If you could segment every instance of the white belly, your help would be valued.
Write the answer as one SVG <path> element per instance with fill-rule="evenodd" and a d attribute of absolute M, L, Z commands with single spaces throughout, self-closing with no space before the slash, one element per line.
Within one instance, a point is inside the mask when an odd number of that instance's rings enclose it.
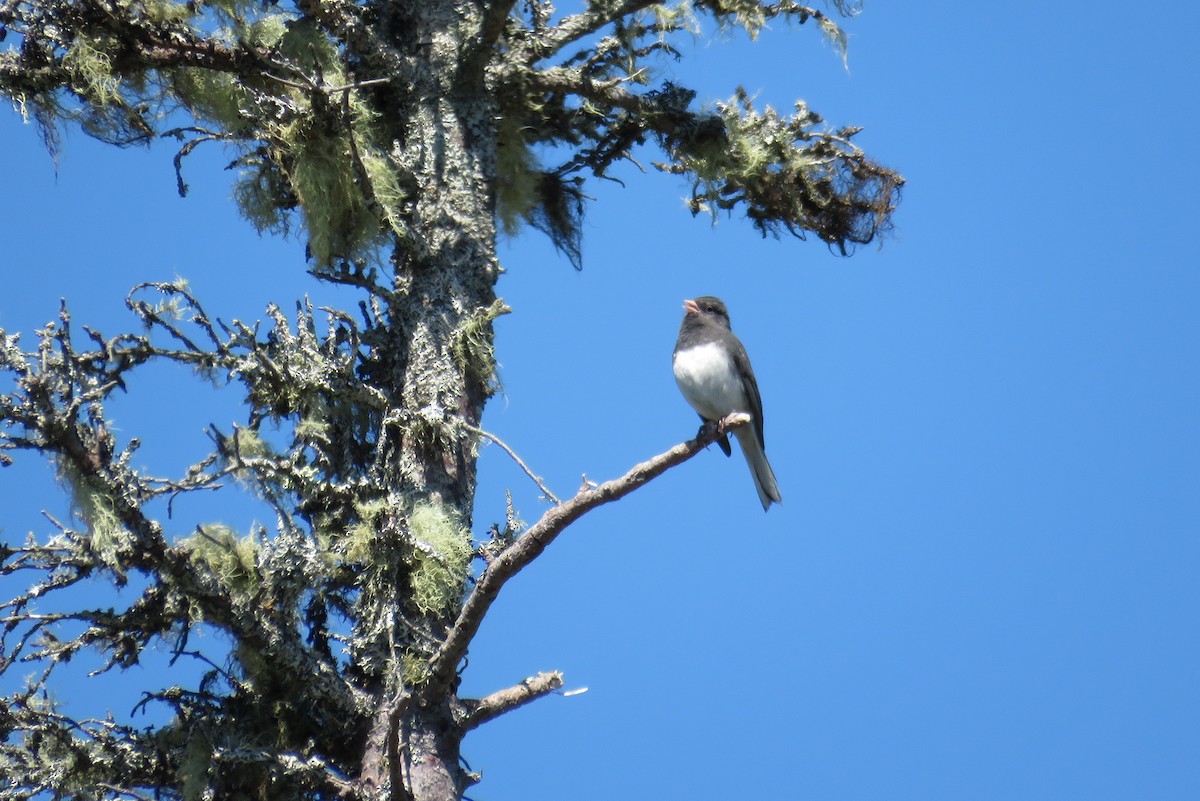
<path fill-rule="evenodd" d="M 748 412 L 748 404 L 740 377 L 728 353 L 717 344 L 708 344 L 679 352 L 674 356 L 673 371 L 678 385 L 687 402 L 704 418 L 710 420 L 719 419 L 735 411 Z"/>

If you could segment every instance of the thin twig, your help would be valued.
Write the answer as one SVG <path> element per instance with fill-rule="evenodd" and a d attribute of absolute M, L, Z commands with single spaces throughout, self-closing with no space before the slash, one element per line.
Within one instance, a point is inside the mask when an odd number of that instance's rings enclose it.
<path fill-rule="evenodd" d="M 488 439 L 503 449 L 538 487 L 546 497 L 556 506 L 562 503 L 559 499 L 510 447 L 498 437 L 482 429 L 464 422 L 462 426 L 470 431 Z"/>
<path fill-rule="evenodd" d="M 393 78 L 374 78 L 334 87 L 326 87 L 325 90 L 328 94 L 332 94 L 342 92 L 348 92 L 352 90 L 378 85 L 383 85 L 392 82 Z"/>

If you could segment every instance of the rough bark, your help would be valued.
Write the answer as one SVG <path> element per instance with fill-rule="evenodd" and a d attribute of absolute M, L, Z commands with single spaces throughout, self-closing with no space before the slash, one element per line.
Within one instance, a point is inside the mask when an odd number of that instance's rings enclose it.
<path fill-rule="evenodd" d="M 396 3 L 380 29 L 395 32 L 395 47 L 410 57 L 412 88 L 398 98 L 393 158 L 412 175 L 414 197 L 409 238 L 398 242 L 393 255 L 395 282 L 384 345 L 377 351 L 397 360 L 381 367 L 382 382 L 393 393 L 388 419 L 395 422 L 383 436 L 395 436 L 395 458 L 384 482 L 395 498 L 417 493 L 424 501 L 449 505 L 469 530 L 475 485 L 476 439 L 470 428 L 478 426 L 490 391 L 492 330 L 485 316 L 495 300 L 496 263 L 494 192 L 496 156 L 494 101 L 481 73 L 461 75 L 462 56 L 480 20 L 459 2 Z M 364 780 L 375 786 L 386 776 L 391 798 L 436 801 L 459 798 L 469 782 L 460 765 L 460 738 L 452 710 L 459 702 L 452 689 L 437 699 L 415 704 L 405 693 L 402 676 L 383 677 L 364 760 Z M 452 625 L 456 610 L 450 609 L 443 618 L 428 621 L 430 631 L 440 636 Z"/>

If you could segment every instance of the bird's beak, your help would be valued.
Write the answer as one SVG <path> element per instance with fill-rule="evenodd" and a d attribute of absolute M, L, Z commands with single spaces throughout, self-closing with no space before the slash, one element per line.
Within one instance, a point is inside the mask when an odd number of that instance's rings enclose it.
<path fill-rule="evenodd" d="M 683 307 L 686 313 L 693 314 L 700 314 L 700 309 L 694 300 L 689 299 L 684 301 Z"/>

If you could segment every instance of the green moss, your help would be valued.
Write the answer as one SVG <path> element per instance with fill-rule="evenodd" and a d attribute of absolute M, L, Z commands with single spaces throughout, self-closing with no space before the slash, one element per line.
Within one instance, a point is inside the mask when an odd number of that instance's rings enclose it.
<path fill-rule="evenodd" d="M 175 92 L 190 110 L 201 119 L 217 123 L 224 127 L 235 130 L 248 122 L 245 110 L 249 103 L 246 91 L 234 76 L 216 71 L 193 68 L 184 68 L 171 72 L 172 86 Z"/>
<path fill-rule="evenodd" d="M 254 160 L 246 159 L 242 163 L 249 168 L 243 170 L 233 190 L 233 198 L 241 213 L 256 229 L 260 234 L 267 232 L 287 235 L 290 227 L 284 199 L 290 192 L 283 183 L 281 174 L 271 165 Z"/>
<path fill-rule="evenodd" d="M 273 452 L 269 445 L 262 439 L 255 429 L 239 427 L 235 428 L 234 433 L 226 438 L 223 443 L 224 450 L 231 455 L 235 454 L 242 458 L 255 458 L 272 456 Z"/>
<path fill-rule="evenodd" d="M 262 0 L 205 0 L 208 4 L 223 11 L 230 21 L 235 23 L 244 20 L 248 13 L 256 12 Z"/>
<path fill-rule="evenodd" d="M 85 87 L 85 92 L 90 100 L 100 106 L 112 104 L 120 99 L 120 78 L 114 73 L 113 56 L 119 45 L 112 37 L 80 34 L 71 45 L 62 60 L 63 67 L 70 72 L 78 83 Z"/>
<path fill-rule="evenodd" d="M 100 563 L 112 570 L 119 576 L 124 576 L 123 564 L 132 546 L 132 538 L 117 513 L 114 501 L 109 495 L 96 489 L 92 482 L 66 463 L 60 463 L 59 472 L 70 493 L 75 513 L 88 528 L 90 548 Z"/>
<path fill-rule="evenodd" d="M 355 504 L 354 508 L 358 521 L 347 530 L 340 544 L 343 555 L 348 562 L 356 564 L 368 564 L 376 547 L 376 532 L 378 520 L 389 508 L 388 501 L 381 499 Z"/>
<path fill-rule="evenodd" d="M 198 118 L 241 137 L 242 156 L 236 163 L 242 171 L 232 193 L 239 209 L 259 232 L 287 234 L 297 211 L 307 233 L 310 257 L 321 267 L 341 259 L 371 258 L 389 236 L 408 237 L 405 210 L 407 199 L 396 164 L 381 145 L 377 117 L 359 92 L 346 88 L 351 81 L 335 43 L 313 21 L 272 14 L 247 22 L 238 18 L 229 23 L 235 36 L 254 48 L 274 48 L 315 83 L 312 89 L 288 86 L 262 77 L 257 84 L 246 84 L 243 79 L 212 71 L 183 68 L 171 71 L 172 90 Z M 262 95 L 271 95 L 277 99 L 263 106 Z"/>
<path fill-rule="evenodd" d="M 472 554 L 470 534 L 457 514 L 444 504 L 420 503 L 413 508 L 408 518 L 411 535 L 421 544 L 429 548 L 414 548 L 412 580 L 413 604 L 421 612 L 432 615 L 441 616 L 456 607 L 461 600 L 467 571 Z"/>
<path fill-rule="evenodd" d="M 337 258 L 348 257 L 361 253 L 379 242 L 381 231 L 378 218 L 369 207 L 368 196 L 364 193 L 350 135 L 342 128 L 332 129 L 318 114 L 298 118 L 278 131 L 285 151 L 292 155 L 288 175 L 293 192 L 300 203 L 309 239 L 310 254 L 318 264 L 327 264 Z"/>
<path fill-rule="evenodd" d="M 454 608 L 461 600 L 464 583 L 472 554 L 471 536 L 458 514 L 444 504 L 418 501 L 404 517 L 411 543 L 397 543 L 402 549 L 400 553 L 410 569 L 411 597 L 409 605 L 420 613 L 439 616 Z M 350 563 L 369 566 L 378 561 L 383 552 L 378 533 L 380 518 L 392 508 L 388 501 L 381 499 L 355 506 L 359 521 L 348 529 L 339 544 L 344 558 Z"/>
<path fill-rule="evenodd" d="M 497 133 L 497 212 L 503 233 L 514 237 L 519 231 L 524 221 L 540 200 L 538 191 L 541 179 L 541 171 L 537 161 L 525 139 L 523 126 L 516 114 L 503 114 L 499 123 Z"/>
<path fill-rule="evenodd" d="M 654 16 L 657 27 L 661 30 L 684 30 L 696 36 L 703 32 L 691 2 L 684 2 L 674 6 L 669 6 L 665 4 L 656 4 L 647 9 Z"/>
<path fill-rule="evenodd" d="M 391 159 L 385 154 L 364 141 L 358 144 L 361 162 L 369 182 L 373 198 L 378 207 L 378 212 L 389 228 L 396 236 L 404 238 L 408 236 L 408 228 L 403 215 L 403 208 L 407 196 L 401 187 L 397 171 Z"/>
<path fill-rule="evenodd" d="M 294 435 L 297 440 L 303 442 L 315 442 L 327 440 L 332 427 L 328 422 L 321 420 L 315 420 L 307 418 L 303 418 L 295 425 Z"/>
<path fill-rule="evenodd" d="M 141 5 L 142 13 L 153 22 L 161 24 L 165 23 L 178 24 L 189 20 L 194 14 L 193 7 L 186 3 L 179 3 L 172 0 L 142 0 Z"/>
<path fill-rule="evenodd" d="M 285 25 L 286 30 L 278 42 L 281 54 L 296 64 L 307 73 L 323 75 L 327 83 L 335 84 L 344 83 L 345 76 L 336 46 L 311 18 L 288 21 Z"/>
<path fill-rule="evenodd" d="M 828 16 L 822 16 L 819 21 L 821 29 L 827 40 L 841 56 L 844 67 L 848 68 L 848 38 L 844 31 Z"/>
<path fill-rule="evenodd" d="M 402 186 L 400 170 L 381 144 L 377 116 L 359 92 L 345 87 L 351 82 L 337 49 L 324 32 L 307 19 L 288 22 L 278 41 L 280 53 L 319 79 L 323 91 L 288 90 L 288 101 L 295 111 L 280 122 L 268 122 L 264 137 L 271 143 L 270 166 L 262 165 L 252 180 L 243 180 L 237 192 L 239 204 L 260 230 L 276 230 L 281 227 L 280 214 L 271 210 L 286 199 L 299 204 L 313 261 L 322 266 L 342 258 L 369 257 L 391 236 L 408 237 L 405 208 L 408 198 Z M 279 185 L 270 171 L 277 166 L 286 178 L 286 188 Z"/>
<path fill-rule="evenodd" d="M 121 554 L 129 547 L 129 535 L 116 514 L 112 501 L 108 496 L 85 487 L 80 490 L 76 498 L 81 515 L 88 524 L 91 537 L 91 546 L 103 564 L 111 568 L 119 575 L 124 576 Z"/>
<path fill-rule="evenodd" d="M 426 681 L 429 676 L 429 661 L 423 655 L 410 651 L 405 651 L 401 657 L 401 674 L 404 684 L 411 687 L 418 686 Z"/>
<path fill-rule="evenodd" d="M 245 42 L 255 48 L 271 48 L 277 45 L 286 34 L 289 28 L 288 21 L 283 15 L 276 14 L 257 19 L 245 27 Z"/>
<path fill-rule="evenodd" d="M 466 375 L 491 389 L 495 371 L 494 337 L 491 323 L 499 317 L 512 311 L 499 297 L 489 307 L 477 309 L 454 333 L 451 343 L 451 352 L 459 369 Z"/>
<path fill-rule="evenodd" d="M 244 595 L 256 592 L 261 584 L 261 576 L 258 569 L 259 542 L 252 536 L 238 537 L 232 529 L 219 523 L 200 526 L 197 533 L 180 541 L 179 545 L 190 554 L 196 562 L 207 567 L 221 583 L 232 591 Z"/>

